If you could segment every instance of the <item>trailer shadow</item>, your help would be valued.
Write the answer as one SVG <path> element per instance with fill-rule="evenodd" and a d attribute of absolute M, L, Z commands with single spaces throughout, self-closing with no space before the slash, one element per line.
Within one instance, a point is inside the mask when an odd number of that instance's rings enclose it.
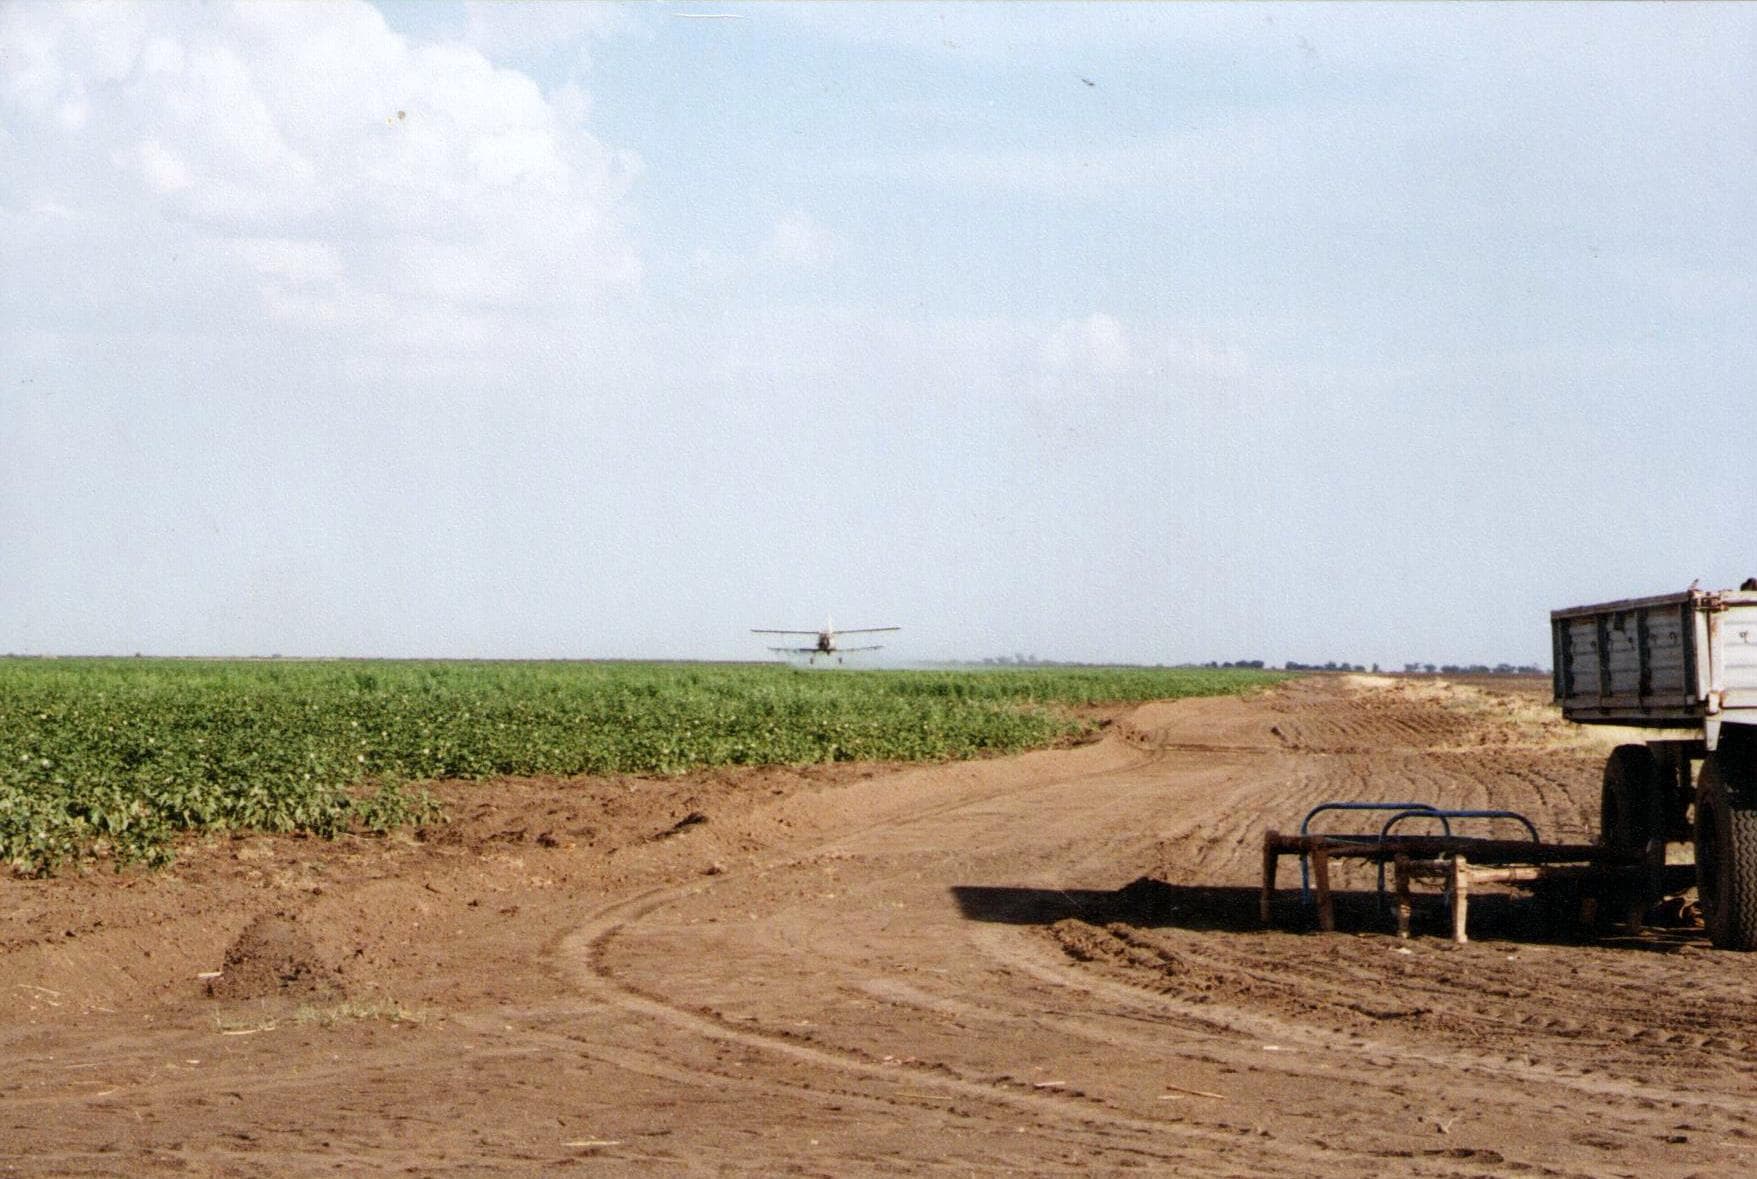
<path fill-rule="evenodd" d="M 1116 890 L 1032 888 L 967 885 L 953 886 L 950 891 L 964 919 L 978 922 L 1021 925 L 1050 925 L 1071 917 L 1097 926 L 1118 923 L 1141 927 L 1174 926 L 1204 931 L 1249 932 L 1260 930 L 1257 890 L 1248 888 L 1172 885 L 1149 877 L 1142 877 Z"/>
<path fill-rule="evenodd" d="M 1271 931 L 1306 933 L 1317 931 L 1316 907 L 1303 901 L 1297 888 L 1278 891 L 1268 927 L 1261 920 L 1257 887 L 1175 884 L 1143 876 L 1115 890 L 958 885 L 949 889 L 963 919 L 981 923 L 1048 926 L 1069 918 L 1095 925 L 1121 924 L 1141 928 L 1175 928 L 1198 932 L 1259 935 Z M 1470 900 L 1470 939 L 1558 945 L 1603 945 L 1662 952 L 1706 943 L 1700 925 L 1679 913 L 1674 917 L 1663 905 L 1648 915 L 1649 924 L 1635 936 L 1610 925 L 1583 925 L 1579 895 L 1555 891 L 1545 894 L 1477 892 Z M 1371 889 L 1334 891 L 1335 925 L 1337 933 L 1395 936 L 1395 921 L 1389 898 Z M 1445 897 L 1430 891 L 1416 894 L 1412 917 L 1412 934 L 1421 937 L 1449 937 L 1450 927 Z"/>

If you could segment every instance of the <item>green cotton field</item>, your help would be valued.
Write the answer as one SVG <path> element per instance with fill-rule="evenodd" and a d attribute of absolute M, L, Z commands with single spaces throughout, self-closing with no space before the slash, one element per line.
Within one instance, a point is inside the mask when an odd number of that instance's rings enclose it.
<path fill-rule="evenodd" d="M 704 767 L 858 760 L 938 760 L 1021 751 L 1077 735 L 1085 725 L 1069 706 L 1240 692 L 1275 681 L 1277 674 L 1243 670 L 1103 668 L 928 671 L 810 671 L 781 665 L 0 659 L 0 859 L 19 873 L 45 873 L 70 860 L 164 863 L 179 833 L 219 829 L 335 834 L 388 829 L 443 818 L 421 782 L 534 775 L 673 774 Z"/>

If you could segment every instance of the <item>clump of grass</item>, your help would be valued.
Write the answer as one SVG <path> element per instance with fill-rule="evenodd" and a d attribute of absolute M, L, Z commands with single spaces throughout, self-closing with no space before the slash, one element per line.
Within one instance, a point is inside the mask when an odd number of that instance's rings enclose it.
<path fill-rule="evenodd" d="M 411 1008 L 391 999 L 349 1000 L 323 1006 L 301 1005 L 293 1014 L 293 1023 L 303 1026 L 333 1027 L 340 1024 L 365 1021 L 378 1021 L 410 1025 L 423 1025 L 435 1017 L 436 1012 L 426 1008 Z"/>
<path fill-rule="evenodd" d="M 237 1016 L 221 1016 L 214 1019 L 214 1028 L 219 1034 L 233 1036 L 248 1035 L 274 1031 L 279 1025 L 279 1021 L 272 1018 L 248 1018 Z"/>

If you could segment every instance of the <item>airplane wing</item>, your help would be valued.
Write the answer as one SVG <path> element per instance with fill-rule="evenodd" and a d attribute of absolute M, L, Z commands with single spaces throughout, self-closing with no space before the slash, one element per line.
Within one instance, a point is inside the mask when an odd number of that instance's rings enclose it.
<path fill-rule="evenodd" d="M 880 645 L 874 645 L 870 646 L 846 647 L 837 647 L 834 653 L 839 654 L 851 652 L 866 651 L 872 651 L 882 649 Z"/>
<path fill-rule="evenodd" d="M 753 628 L 751 633 L 791 635 L 808 635 L 815 636 L 822 632 L 815 630 L 792 630 Z"/>
<path fill-rule="evenodd" d="M 838 635 L 847 634 L 874 633 L 897 631 L 902 628 L 895 626 L 885 626 L 887 627 L 838 629 L 833 632 Z"/>
<path fill-rule="evenodd" d="M 769 647 L 772 652 L 791 655 L 792 654 L 816 654 L 820 653 L 817 647 Z"/>

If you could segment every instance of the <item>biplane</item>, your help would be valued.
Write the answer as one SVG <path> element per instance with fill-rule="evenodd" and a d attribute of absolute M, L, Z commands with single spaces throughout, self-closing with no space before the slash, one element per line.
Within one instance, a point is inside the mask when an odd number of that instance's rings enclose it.
<path fill-rule="evenodd" d="M 869 628 L 835 628 L 827 618 L 825 627 L 817 630 L 802 630 L 753 628 L 752 633 L 770 635 L 811 636 L 815 641 L 809 646 L 773 646 L 769 648 L 773 652 L 786 655 L 805 655 L 814 664 L 820 656 L 834 656 L 839 664 L 844 653 L 878 650 L 882 645 L 843 646 L 837 641 L 840 635 L 861 635 L 899 631 L 901 627 L 893 626 Z"/>

